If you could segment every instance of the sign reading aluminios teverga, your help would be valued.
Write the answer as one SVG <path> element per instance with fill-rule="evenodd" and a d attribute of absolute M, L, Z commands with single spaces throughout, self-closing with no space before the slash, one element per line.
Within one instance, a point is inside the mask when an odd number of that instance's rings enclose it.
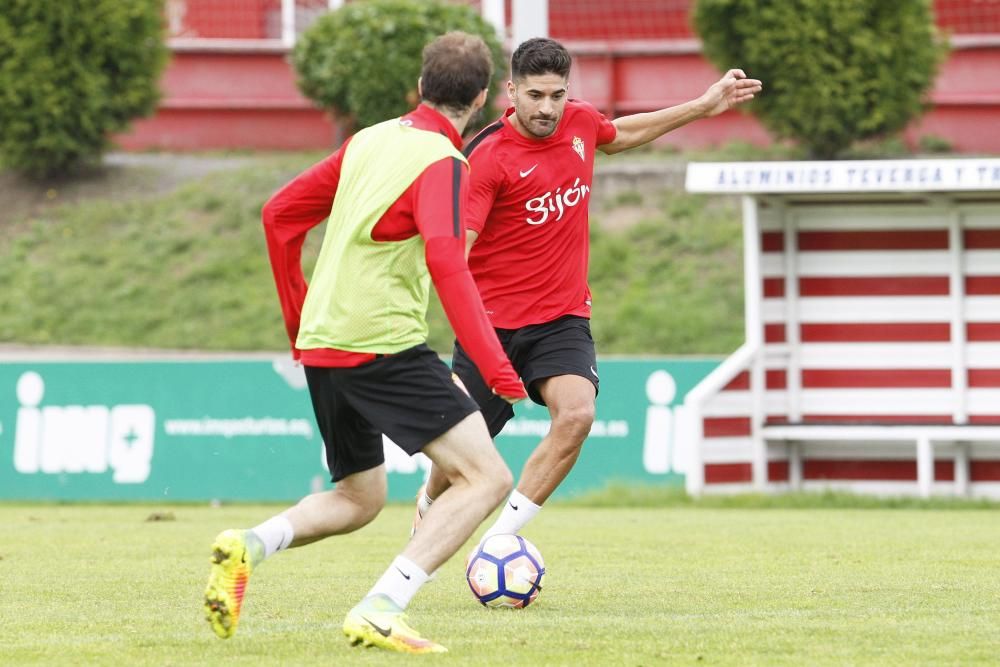
<path fill-rule="evenodd" d="M 302 370 L 285 361 L 210 361 L 46 362 L 0 364 L 0 499 L 121 500 L 213 500 L 290 501 L 331 485 Z M 578 464 L 557 493 L 563 496 L 598 489 L 613 481 L 682 484 L 683 454 L 675 444 L 676 410 L 689 390 L 717 365 L 717 360 L 606 360 L 600 364 L 602 387 L 595 422 Z M 496 442 L 511 469 L 517 472 L 550 426 L 547 409 L 523 402 Z M 391 500 L 410 500 L 424 479 L 429 463 L 424 455 L 409 457 L 388 440 L 384 442 Z"/>
<path fill-rule="evenodd" d="M 934 160 L 806 161 L 711 163 L 692 163 L 687 166 L 686 189 L 692 192 L 719 193 L 814 193 L 971 191 L 1000 190 L 1000 159 L 942 159 Z"/>

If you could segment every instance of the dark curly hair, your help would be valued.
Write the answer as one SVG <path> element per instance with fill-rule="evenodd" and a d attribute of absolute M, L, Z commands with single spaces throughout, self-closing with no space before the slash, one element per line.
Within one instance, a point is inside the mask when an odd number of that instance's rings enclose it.
<path fill-rule="evenodd" d="M 568 79 L 572 61 L 571 57 L 566 49 L 559 43 L 549 38 L 532 38 L 521 43 L 513 54 L 511 62 L 512 79 L 522 79 L 526 76 L 554 73 Z"/>

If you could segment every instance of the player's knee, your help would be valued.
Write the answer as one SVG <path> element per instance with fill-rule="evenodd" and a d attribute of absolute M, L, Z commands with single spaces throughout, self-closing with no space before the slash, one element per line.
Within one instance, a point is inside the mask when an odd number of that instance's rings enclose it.
<path fill-rule="evenodd" d="M 494 447 L 490 444 L 491 455 L 480 457 L 477 461 L 476 470 L 470 472 L 470 481 L 479 488 L 481 493 L 490 498 L 498 505 L 510 492 L 513 486 L 513 476 L 509 468 Z"/>
<path fill-rule="evenodd" d="M 491 476 L 490 479 L 492 489 L 491 490 L 496 504 L 499 505 L 504 499 L 508 497 L 513 487 L 514 481 L 512 473 L 505 463 L 501 460 L 499 465 Z"/>
<path fill-rule="evenodd" d="M 359 520 L 365 524 L 369 523 L 377 517 L 385 505 L 384 499 L 380 499 L 358 507 L 359 511 Z"/>
<path fill-rule="evenodd" d="M 359 527 L 372 521 L 378 515 L 385 505 L 385 495 L 374 491 L 363 491 L 339 487 L 333 490 L 339 494 L 340 498 L 349 503 L 353 517 L 352 523 Z"/>
<path fill-rule="evenodd" d="M 513 476 L 507 466 L 501 460 L 498 465 L 485 470 L 485 474 L 477 478 L 474 483 L 478 495 L 488 501 L 490 511 L 501 504 L 509 495 L 513 487 Z"/>
<path fill-rule="evenodd" d="M 552 429 L 557 431 L 573 442 L 579 447 L 590 433 L 595 417 L 595 409 L 592 404 L 576 406 L 559 411 L 553 418 Z"/>

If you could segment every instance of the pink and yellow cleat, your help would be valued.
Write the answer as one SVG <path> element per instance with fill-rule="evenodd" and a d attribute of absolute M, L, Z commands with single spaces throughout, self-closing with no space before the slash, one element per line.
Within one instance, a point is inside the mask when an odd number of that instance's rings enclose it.
<path fill-rule="evenodd" d="M 448 652 L 445 647 L 422 637 L 419 633 L 408 625 L 405 612 L 385 595 L 373 595 L 364 599 L 347 614 L 343 626 L 343 632 L 354 646 L 360 645 L 367 647 L 374 646 L 398 652 L 416 654 Z"/>
<path fill-rule="evenodd" d="M 210 578 L 204 596 L 204 605 L 205 617 L 218 637 L 224 639 L 231 637 L 235 632 L 238 624 L 242 603 L 253 567 L 247 548 L 245 535 L 246 530 L 225 530 L 217 536 L 212 546 Z"/>

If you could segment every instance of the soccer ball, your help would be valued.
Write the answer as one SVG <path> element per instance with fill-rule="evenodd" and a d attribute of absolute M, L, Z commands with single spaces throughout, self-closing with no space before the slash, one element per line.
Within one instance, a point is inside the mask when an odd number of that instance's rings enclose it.
<path fill-rule="evenodd" d="M 488 607 L 522 608 L 534 601 L 540 592 L 542 580 L 545 570 L 541 554 L 533 544 L 523 537 L 511 534 L 500 534 L 491 536 L 475 547 L 466 559 L 466 577 L 473 594 L 479 602 Z"/>

